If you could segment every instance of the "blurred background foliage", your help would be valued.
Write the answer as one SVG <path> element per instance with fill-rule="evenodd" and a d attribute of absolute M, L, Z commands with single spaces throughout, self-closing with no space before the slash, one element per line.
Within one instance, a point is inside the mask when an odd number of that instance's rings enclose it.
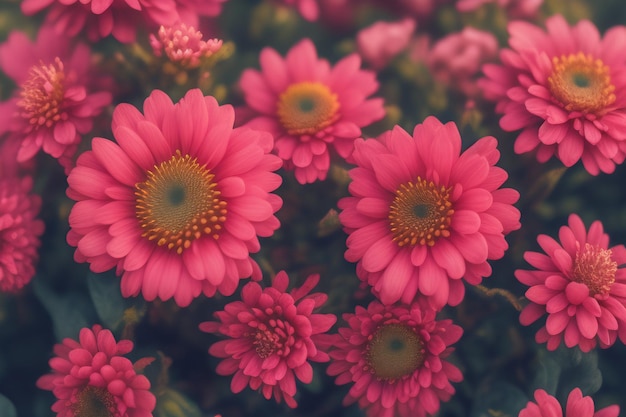
<path fill-rule="evenodd" d="M 468 287 L 462 305 L 441 312 L 462 326 L 465 332 L 451 359 L 463 370 L 464 381 L 456 385 L 457 393 L 450 402 L 442 404 L 440 415 L 454 417 L 515 417 L 537 388 L 543 388 L 564 402 L 571 388 L 579 386 L 585 395 L 593 395 L 597 408 L 616 403 L 626 410 L 625 382 L 626 348 L 618 341 L 613 347 L 584 354 L 577 349 L 560 349 L 551 353 L 533 340 L 540 323 L 524 328 L 517 321 L 525 288 L 514 279 L 513 270 L 528 267 L 522 257 L 524 250 L 538 250 L 536 236 L 541 233 L 555 236 L 571 212 L 578 213 L 588 226 L 595 219 L 601 220 L 611 237 L 611 244 L 626 243 L 625 165 L 619 166 L 614 174 L 591 177 L 580 164 L 566 170 L 556 162 L 537 164 L 533 155 L 514 155 L 512 145 L 516 134 L 503 132 L 489 102 L 468 109 L 462 97 L 433 80 L 427 69 L 403 53 L 379 73 L 379 96 L 386 98 L 387 118 L 365 129 L 364 136 L 373 137 L 397 124 L 410 131 L 428 115 L 434 114 L 443 121 L 455 121 L 460 127 L 465 147 L 486 134 L 498 137 L 502 166 L 510 173 L 507 185 L 521 191 L 522 229 L 507 236 L 510 248 L 504 258 L 492 263 L 494 274 L 483 282 L 484 287 Z M 201 417 L 220 413 L 225 417 L 275 416 L 320 416 L 359 417 L 365 415 L 357 406 L 343 407 L 340 403 L 349 386 L 337 386 L 325 373 L 326 364 L 314 364 L 315 378 L 311 385 L 298 384 L 299 409 L 291 410 L 247 389 L 237 395 L 230 393 L 230 378 L 214 374 L 217 361 L 206 350 L 218 337 L 200 332 L 197 324 L 212 318 L 212 313 L 239 296 L 199 298 L 182 310 L 173 303 L 122 298 L 115 273 L 92 274 L 87 265 L 73 262 L 73 249 L 65 243 L 71 201 L 65 195 L 66 182 L 62 169 L 47 155 L 38 156 L 34 190 L 44 198 L 41 216 L 46 223 L 37 274 L 30 285 L 17 295 L 0 294 L 0 417 L 51 417 L 52 394 L 35 388 L 35 379 L 47 372 L 53 344 L 65 337 L 77 338 L 79 329 L 99 322 L 113 331 L 117 338 L 129 338 L 136 343 L 130 358 L 156 357 L 145 370 L 158 397 L 156 417 Z M 300 38 L 309 37 L 316 43 L 319 55 L 333 62 L 354 51 L 356 31 L 380 19 L 398 19 L 397 15 L 366 5 L 355 10 L 354 27 L 340 28 L 304 21 L 294 10 L 270 1 L 228 0 L 220 17 L 203 28 L 205 36 L 224 38 L 226 46 L 212 64 L 209 77 L 203 76 L 202 69 L 180 75 L 152 57 L 146 33 L 139 33 L 137 44 L 123 45 L 107 38 L 92 47 L 99 66 L 114 76 L 118 88 L 115 101 L 140 105 L 153 88 L 163 89 L 176 101 L 190 88 L 199 87 L 222 103 L 243 104 L 236 83 L 244 68 L 258 68 L 258 54 L 263 47 L 271 46 L 283 54 Z M 302 186 L 287 172 L 278 193 L 285 201 L 278 215 L 282 225 L 272 238 L 262 239 L 262 251 L 254 256 L 264 270 L 266 285 L 274 272 L 285 269 L 298 286 L 309 273 L 321 273 L 320 289 L 331 296 L 323 311 L 340 315 L 373 299 L 356 277 L 353 266 L 343 259 L 346 235 L 338 228 L 335 210 L 338 199 L 347 194 L 347 166 L 336 161 L 327 181 Z M 451 5 L 443 5 L 428 19 L 419 22 L 417 32 L 430 34 L 434 39 L 469 25 L 495 33 L 503 47 L 506 43 L 506 16 L 493 4 L 460 16 Z M 537 21 L 559 12 L 572 22 L 589 17 L 601 30 L 626 22 L 626 11 L 621 0 L 546 0 Z M 0 43 L 15 29 L 35 34 L 42 16 L 26 18 L 19 11 L 20 0 L 0 0 Z M 91 135 L 111 138 L 110 126 L 111 106 Z M 0 99 L 9 98 L 15 86 L 0 72 Z M 90 148 L 87 139 L 82 150 Z"/>

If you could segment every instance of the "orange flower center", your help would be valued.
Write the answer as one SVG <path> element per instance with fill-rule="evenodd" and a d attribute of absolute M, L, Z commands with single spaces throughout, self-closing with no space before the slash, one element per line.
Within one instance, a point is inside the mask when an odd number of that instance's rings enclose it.
<path fill-rule="evenodd" d="M 573 274 L 573 281 L 585 284 L 589 289 L 591 296 L 607 294 L 615 281 L 615 277 L 617 270 L 617 263 L 612 260 L 612 251 L 609 249 L 605 249 L 586 243 L 584 248 L 578 252 L 574 261 Z"/>
<path fill-rule="evenodd" d="M 114 397 L 107 389 L 93 386 L 87 385 L 78 392 L 76 401 L 70 407 L 72 410 L 74 417 L 113 417 L 119 415 Z"/>
<path fill-rule="evenodd" d="M 322 130 L 336 121 L 339 117 L 338 111 L 340 107 L 337 97 L 326 85 L 318 82 L 303 82 L 291 85 L 280 95 L 277 107 L 277 113 L 281 124 L 290 135 L 312 135 Z"/>
<path fill-rule="evenodd" d="M 409 245 L 413 246 L 417 244 L 433 246 L 438 238 L 450 236 L 449 228 L 454 211 L 450 200 L 450 188 L 440 187 L 431 181 L 429 182 L 418 177 L 415 183 L 410 181 L 401 185 L 397 190 L 389 211 L 390 229 L 393 235 L 393 239 L 400 246 Z"/>
<path fill-rule="evenodd" d="M 142 236 L 180 254 L 186 249 L 190 247 L 192 242 L 205 234 L 217 239 L 227 217 L 226 202 L 220 199 L 221 192 L 216 189 L 217 184 L 214 180 L 214 176 L 205 165 L 200 165 L 197 160 L 188 155 L 182 156 L 181 151 L 176 151 L 176 155 L 154 167 L 154 169 L 147 172 L 147 180 L 135 185 L 136 207 L 136 215 L 143 230 Z"/>
<path fill-rule="evenodd" d="M 29 71 L 29 77 L 22 85 L 22 89 L 20 93 L 21 99 L 16 103 L 20 109 L 20 115 L 29 122 L 31 131 L 43 126 L 50 127 L 61 120 L 67 120 L 68 116 L 62 107 L 65 91 L 65 76 L 63 64 L 59 58 L 55 58 L 54 62 L 47 66 L 43 64 L 33 66 Z"/>
<path fill-rule="evenodd" d="M 423 342 L 415 329 L 406 325 L 397 323 L 381 325 L 372 336 L 370 335 L 369 340 L 365 348 L 365 357 L 367 362 L 366 371 L 369 371 L 379 379 L 383 380 L 392 381 L 412 374 L 423 365 L 425 357 L 425 351 Z"/>
<path fill-rule="evenodd" d="M 615 86 L 611 83 L 610 70 L 600 59 L 595 59 L 589 54 L 578 53 L 553 58 L 553 70 L 548 79 L 549 88 L 554 97 L 569 111 L 576 111 L 584 113 L 599 113 L 615 101 Z"/>

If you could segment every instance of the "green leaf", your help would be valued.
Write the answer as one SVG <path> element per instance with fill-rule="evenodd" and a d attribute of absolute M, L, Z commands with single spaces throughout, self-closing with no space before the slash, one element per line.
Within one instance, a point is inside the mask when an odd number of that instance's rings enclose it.
<path fill-rule="evenodd" d="M 191 400 L 179 392 L 175 390 L 168 388 L 165 392 L 158 397 L 155 412 L 155 417 L 201 417 L 202 413 L 198 406 Z"/>
<path fill-rule="evenodd" d="M 17 412 L 15 407 L 11 401 L 7 398 L 1 394 L 0 395 L 0 417 L 17 417 Z"/>
<path fill-rule="evenodd" d="M 119 279 L 114 279 L 107 274 L 98 274 L 90 273 L 87 277 L 87 282 L 90 295 L 99 318 L 103 325 L 112 330 L 116 329 L 122 321 L 124 312 L 128 306 L 121 293 Z"/>

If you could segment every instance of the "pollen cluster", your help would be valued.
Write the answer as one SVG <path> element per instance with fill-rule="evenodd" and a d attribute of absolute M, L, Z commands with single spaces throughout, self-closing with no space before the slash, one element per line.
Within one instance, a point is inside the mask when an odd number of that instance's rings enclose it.
<path fill-rule="evenodd" d="M 340 105 L 336 95 L 324 84 L 317 82 L 301 82 L 290 86 L 281 94 L 277 106 L 277 114 L 282 125 L 289 134 L 294 135 L 312 135 L 322 130 L 336 121 L 339 117 L 339 112 Z"/>

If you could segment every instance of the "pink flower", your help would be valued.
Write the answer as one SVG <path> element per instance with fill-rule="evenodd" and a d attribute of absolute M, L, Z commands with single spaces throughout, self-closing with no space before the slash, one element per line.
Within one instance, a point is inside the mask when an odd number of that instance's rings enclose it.
<path fill-rule="evenodd" d="M 618 417 L 619 413 L 619 406 L 613 405 L 595 411 L 593 398 L 587 396 L 583 397 L 580 388 L 575 388 L 570 393 L 568 397 L 564 415 L 561 406 L 556 398 L 548 394 L 542 389 L 537 389 L 534 394 L 535 402 L 530 401 L 525 408 L 520 411 L 518 417 Z"/>
<path fill-rule="evenodd" d="M 508 25 L 511 49 L 501 50 L 500 57 L 503 65 L 487 64 L 482 68 L 487 77 L 479 81 L 487 99 L 497 101 L 496 111 L 504 115 L 500 120 L 500 126 L 508 132 L 523 129 L 516 139 L 514 149 L 519 154 L 536 150 L 537 161 L 546 162 L 554 155 L 568 168 L 581 159 L 586 170 L 594 176 L 601 172 L 610 173 L 626 158 L 626 68 L 624 55 L 616 52 L 626 43 L 626 27 L 620 26 L 610 29 L 602 40 L 594 24 L 584 19 L 571 28 L 562 16 L 556 15 L 546 21 L 547 33 L 530 23 L 514 22 Z"/>
<path fill-rule="evenodd" d="M 531 302 L 523 310 L 520 316 L 520 322 L 524 325 L 529 325 L 548 313 L 546 323 L 536 334 L 537 343 L 547 342 L 548 350 L 555 350 L 564 339 L 567 347 L 579 346 L 582 351 L 587 352 L 594 348 L 597 340 L 603 348 L 613 345 L 618 334 L 622 342 L 626 342 L 626 270 L 623 266 L 626 262 L 626 250 L 623 244 L 608 248 L 609 236 L 604 232 L 601 222 L 595 221 L 587 232 L 583 223 L 579 216 L 573 214 L 569 216 L 568 225 L 560 228 L 559 235 L 560 243 L 546 235 L 539 235 L 537 241 L 545 253 L 529 252 L 524 253 L 524 259 L 538 270 L 517 270 L 514 275 L 522 283 L 530 287 L 526 292 L 526 298 Z"/>
<path fill-rule="evenodd" d="M 291 6 L 295 6 L 302 17 L 308 21 L 315 21 L 318 19 L 320 11 L 319 9 L 318 0 L 282 0 L 284 4 Z"/>
<path fill-rule="evenodd" d="M 171 26 L 160 26 L 158 33 L 158 39 L 154 34 L 150 34 L 150 41 L 154 54 L 159 57 L 164 54 L 171 61 L 186 69 L 191 69 L 199 67 L 204 59 L 208 58 L 216 52 L 222 47 L 223 41 L 216 38 L 205 41 L 202 33 L 194 28 L 183 23 L 178 23 Z"/>
<path fill-rule="evenodd" d="M 415 20 L 406 17 L 405 19 L 395 22 L 378 21 L 370 26 L 359 31 L 356 38 L 358 51 L 365 61 L 369 63 L 374 69 L 382 69 L 397 55 L 405 49 L 408 45 L 416 26 Z"/>
<path fill-rule="evenodd" d="M 483 4 L 495 3 L 506 11 L 507 15 L 514 18 L 532 18 L 536 16 L 544 0 L 458 0 L 456 4 L 457 10 L 461 12 L 470 12 L 480 8 Z"/>
<path fill-rule="evenodd" d="M 153 26 L 173 24 L 181 19 L 177 11 L 177 0 L 24 0 L 21 5 L 22 12 L 26 15 L 33 15 L 45 9 L 49 9 L 46 18 L 46 23 L 51 24 L 57 34 L 63 34 L 67 36 L 75 36 L 84 31 L 92 42 L 111 35 L 124 44 L 135 41 L 137 28 L 142 25 Z M 183 3 L 195 3 L 195 0 L 188 0 Z M 197 24 L 197 22 L 187 22 L 191 24 Z M 208 0 L 211 4 L 215 0 Z"/>
<path fill-rule="evenodd" d="M 368 417 L 421 417 L 434 414 L 439 410 L 441 401 L 448 401 L 456 391 L 449 381 L 459 382 L 463 379 L 459 368 L 444 360 L 454 349 L 449 346 L 458 341 L 463 333 L 462 328 L 454 324 L 450 319 L 435 321 L 435 310 L 423 307 L 419 304 L 386 306 L 374 300 L 365 308 L 357 305 L 355 314 L 346 313 L 342 317 L 349 327 L 339 328 L 339 334 L 327 336 L 326 342 L 330 347 L 329 353 L 331 361 L 326 373 L 336 377 L 336 385 L 353 383 L 344 401 L 344 406 L 356 402 L 365 410 Z"/>
<path fill-rule="evenodd" d="M 308 38 L 293 46 L 284 60 L 273 48 L 264 48 L 260 54 L 261 72 L 251 69 L 244 70 L 240 83 L 247 104 L 255 116 L 249 123 L 251 127 L 272 133 L 275 140 L 275 149 L 279 157 L 285 161 L 285 168 L 293 170 L 299 183 L 303 184 L 325 179 L 330 165 L 330 145 L 341 158 L 348 158 L 352 152 L 354 140 L 361 135 L 361 128 L 384 117 L 383 100 L 379 98 L 367 99 L 378 87 L 374 72 L 359 69 L 361 60 L 356 53 L 341 60 L 332 69 L 326 60 L 318 59 L 315 47 Z"/>
<path fill-rule="evenodd" d="M 475 97 L 480 92 L 476 83 L 482 64 L 495 58 L 498 51 L 498 42 L 493 34 L 472 28 L 467 26 L 460 32 L 450 34 L 437 41 L 432 48 L 427 59 L 427 64 L 435 79 L 454 89 L 459 91 L 469 97 Z"/>
<path fill-rule="evenodd" d="M 214 313 L 218 321 L 202 322 L 199 327 L 203 332 L 222 334 L 230 339 L 215 342 L 209 349 L 209 354 L 223 359 L 217 367 L 217 373 L 221 375 L 233 375 L 231 390 L 235 393 L 239 393 L 247 386 L 254 390 L 260 390 L 267 400 L 273 396 L 279 403 L 283 397 L 288 406 L 295 408 L 297 404 L 293 397 L 296 393 L 295 378 L 307 384 L 312 381 L 313 371 L 309 361 L 324 362 L 329 360 L 328 355 L 316 345 L 318 338 L 332 327 L 336 320 L 335 315 L 312 313 L 326 302 L 328 296 L 323 293 L 309 293 L 319 282 L 319 274 L 310 275 L 301 287 L 286 292 L 289 284 L 289 277 L 282 271 L 275 276 L 271 287 L 263 289 L 257 282 L 250 282 L 243 287 L 241 295 L 242 300 L 229 303 L 224 310 Z"/>
<path fill-rule="evenodd" d="M 520 227 L 520 213 L 513 205 L 519 198 L 519 192 L 508 188 L 500 188 L 508 176 L 504 169 L 494 166 L 499 158 L 496 138 L 483 137 L 461 154 L 461 139 L 456 125 L 451 122 L 444 125 L 434 117 L 428 117 L 423 123 L 416 126 L 412 137 L 399 126 L 386 132 L 376 140 L 356 140 L 353 156 L 357 166 L 349 172 L 352 181 L 349 187 L 350 196 L 339 200 L 339 218 L 348 235 L 345 257 L 349 262 L 357 262 L 357 273 L 360 279 L 369 283 L 382 302 L 387 305 L 400 301 L 410 304 L 418 294 L 428 297 L 431 307 L 440 308 L 447 303 L 454 306 L 460 303 L 464 296 L 463 277 L 469 284 L 477 284 L 492 272 L 488 260 L 500 259 L 508 247 L 504 236 Z"/>
<path fill-rule="evenodd" d="M 0 104 L 0 135 L 7 133 L 12 137 L 22 142 L 16 159 L 21 162 L 29 160 L 41 149 L 55 158 L 68 170 L 71 166 L 71 160 L 84 134 L 91 130 L 94 118 L 102 112 L 103 108 L 111 103 L 112 97 L 110 93 L 105 91 L 94 91 L 104 78 L 94 77 L 90 62 L 91 55 L 88 47 L 82 43 L 70 48 L 70 39 L 55 34 L 48 28 L 43 27 L 39 32 L 36 42 L 32 43 L 23 32 L 12 31 L 7 41 L 0 46 L 0 67 L 19 87 L 12 98 Z"/>
<path fill-rule="evenodd" d="M 198 28 L 200 17 L 203 16 L 213 17 L 221 14 L 223 5 L 228 0 L 175 0 L 177 4 L 177 9 L 181 22 Z"/>
<path fill-rule="evenodd" d="M 233 129 L 234 111 L 230 105 L 220 106 L 212 96 L 204 97 L 200 89 L 192 89 L 175 105 L 163 91 L 154 90 L 144 103 L 144 114 L 129 104 L 119 104 L 113 113 L 112 131 L 118 143 L 102 138 L 93 138 L 92 150 L 82 154 L 68 177 L 68 196 L 77 201 L 69 215 L 70 230 L 67 236 L 68 243 L 76 248 L 75 261 L 89 263 L 92 271 L 101 272 L 114 268 L 122 275 L 121 286 L 123 296 L 137 296 L 141 291 L 146 300 L 174 298 L 179 306 L 186 306 L 201 293 L 211 297 L 217 291 L 229 296 L 237 288 L 240 278 L 262 276 L 259 267 L 249 254 L 260 250 L 259 236 L 270 236 L 280 226 L 275 214 L 283 201 L 271 192 L 281 184 L 281 177 L 272 172 L 280 168 L 281 160 L 270 153 L 273 141 L 270 135 L 245 128 Z"/>
<path fill-rule="evenodd" d="M 89 416 L 102 415 L 104 410 L 110 415 L 122 417 L 151 417 L 156 403 L 155 397 L 150 391 L 150 382 L 145 376 L 137 374 L 132 362 L 124 356 L 132 351 L 133 343 L 129 340 L 116 341 L 111 331 L 104 329 L 99 325 L 94 325 L 92 329 L 86 328 L 81 329 L 78 342 L 70 338 L 65 338 L 62 343 L 54 346 L 55 357 L 49 361 L 52 373 L 44 375 L 38 379 L 37 386 L 41 389 L 52 391 L 57 400 L 50 408 L 60 417 Z"/>

